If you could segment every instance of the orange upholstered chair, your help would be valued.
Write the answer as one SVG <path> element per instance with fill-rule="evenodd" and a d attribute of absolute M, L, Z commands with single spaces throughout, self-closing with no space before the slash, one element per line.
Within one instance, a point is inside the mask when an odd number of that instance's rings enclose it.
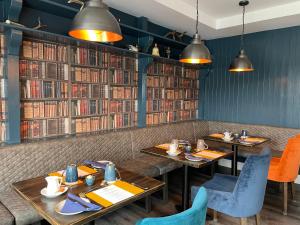
<path fill-rule="evenodd" d="M 298 175 L 299 170 L 300 158 L 300 135 L 289 139 L 281 158 L 275 157 L 272 158 L 269 169 L 268 180 L 279 182 L 283 183 L 284 188 L 283 195 L 283 215 L 287 215 L 288 188 L 288 183 L 292 183 L 292 196 L 294 199 L 294 188 L 293 184 Z"/>

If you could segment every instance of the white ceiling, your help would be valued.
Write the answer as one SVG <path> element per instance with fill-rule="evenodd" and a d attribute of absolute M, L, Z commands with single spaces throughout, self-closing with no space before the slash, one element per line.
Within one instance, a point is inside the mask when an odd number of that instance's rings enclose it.
<path fill-rule="evenodd" d="M 136 16 L 146 16 L 150 21 L 181 32 L 187 31 L 190 36 L 195 32 L 196 4 L 196 0 L 104 0 L 109 6 Z M 300 25 L 300 0 L 250 0 L 250 4 L 246 9 L 246 15 L 245 19 L 246 25 L 246 33 L 249 33 Z M 199 32 L 204 39 L 212 39 L 230 36 L 239 35 L 241 31 L 242 17 L 241 13 L 242 9 L 238 4 L 239 0 L 199 0 Z"/>

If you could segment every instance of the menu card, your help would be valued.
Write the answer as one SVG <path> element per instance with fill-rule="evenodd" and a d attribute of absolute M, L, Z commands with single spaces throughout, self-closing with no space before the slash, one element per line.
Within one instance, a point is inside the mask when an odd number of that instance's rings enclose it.
<path fill-rule="evenodd" d="M 200 157 L 210 159 L 215 159 L 221 157 L 226 154 L 226 153 L 218 151 L 210 150 L 205 150 L 201 151 L 197 153 L 191 154 L 196 157 Z"/>

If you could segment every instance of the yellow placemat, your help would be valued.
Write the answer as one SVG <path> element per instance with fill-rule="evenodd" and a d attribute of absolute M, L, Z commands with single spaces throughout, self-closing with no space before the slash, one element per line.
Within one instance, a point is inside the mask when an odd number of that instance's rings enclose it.
<path fill-rule="evenodd" d="M 266 140 L 265 138 L 253 137 L 249 137 L 242 140 L 250 143 L 258 143 L 262 142 Z"/>
<path fill-rule="evenodd" d="M 204 150 L 202 151 L 197 153 L 191 154 L 196 157 L 200 157 L 210 159 L 214 159 L 224 156 L 226 153 L 218 151 L 210 150 Z"/>
<path fill-rule="evenodd" d="M 224 134 L 219 133 L 216 133 L 208 135 L 211 137 L 218 138 L 223 138 L 224 136 Z"/>
<path fill-rule="evenodd" d="M 169 150 L 170 143 L 164 143 L 166 144 L 161 144 L 154 147 L 159 148 L 165 150 Z"/>
<path fill-rule="evenodd" d="M 113 185 L 114 185 L 127 191 L 135 195 L 136 195 L 140 194 L 144 192 L 144 190 L 140 188 L 126 182 L 122 181 L 118 180 L 120 181 L 116 181 Z"/>
<path fill-rule="evenodd" d="M 108 207 L 114 204 L 112 203 L 111 202 L 107 200 L 92 192 L 89 193 L 87 193 L 86 196 L 88 198 L 104 207 Z"/>

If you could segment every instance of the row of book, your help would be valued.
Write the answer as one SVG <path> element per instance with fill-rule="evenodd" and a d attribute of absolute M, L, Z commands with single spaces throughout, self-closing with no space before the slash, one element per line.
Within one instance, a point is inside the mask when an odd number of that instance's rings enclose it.
<path fill-rule="evenodd" d="M 198 79 L 199 75 L 199 68 L 191 68 L 186 66 L 171 64 L 166 63 L 154 62 L 148 68 L 147 73 L 153 75 L 173 76 L 190 78 L 191 79 Z"/>
<path fill-rule="evenodd" d="M 72 116 L 81 116 L 100 115 L 107 114 L 108 112 L 108 100 L 73 100 L 71 104 L 72 114 Z"/>
<path fill-rule="evenodd" d="M 26 119 L 35 119 L 46 118 L 61 117 L 65 117 L 69 116 L 68 109 L 68 102 L 66 101 L 38 101 L 36 102 L 22 102 L 21 105 L 21 118 Z"/>
<path fill-rule="evenodd" d="M 199 87 L 199 81 L 197 80 L 187 79 L 183 78 L 173 77 L 167 76 L 169 77 L 157 76 L 148 76 L 147 79 L 147 87 L 161 87 L 178 89 L 181 88 L 198 89 Z"/>
<path fill-rule="evenodd" d="M 109 110 L 110 108 L 110 113 L 120 113 L 137 112 L 138 110 L 138 104 L 137 100 L 131 101 L 132 100 L 128 100 L 124 101 L 110 101 Z"/>
<path fill-rule="evenodd" d="M 174 101 L 166 100 L 147 100 L 146 109 L 148 113 L 152 112 L 167 111 L 172 111 L 191 110 L 197 110 L 198 106 L 198 101 L 196 100 L 189 100 L 191 101 L 183 100 L 178 100 Z"/>
<path fill-rule="evenodd" d="M 92 99 L 99 98 L 103 98 L 107 99 L 109 96 L 109 86 L 107 85 L 94 84 L 78 83 L 74 83 L 76 84 L 72 84 L 71 90 L 71 94 L 72 98 L 94 98 Z"/>
<path fill-rule="evenodd" d="M 76 67 L 72 67 L 71 73 L 72 81 L 72 82 L 76 81 L 77 82 L 98 83 L 107 84 L 108 82 L 108 69 L 98 69 L 94 68 Z"/>
<path fill-rule="evenodd" d="M 45 42 L 26 40 L 24 40 L 22 44 L 22 57 L 32 59 L 46 60 L 49 61 L 67 62 L 68 58 L 67 53 L 67 46 L 63 45 Z"/>
<path fill-rule="evenodd" d="M 136 115 L 131 115 L 131 113 L 127 113 L 129 114 L 116 114 L 110 115 L 109 124 L 111 129 L 118 129 L 123 128 L 134 127 L 135 125 L 131 123 L 134 123 Z"/>
<path fill-rule="evenodd" d="M 106 130 L 109 128 L 108 125 L 108 116 L 101 116 L 99 117 L 81 118 L 75 119 L 73 120 L 72 125 L 72 131 L 75 133 L 80 133 L 93 132 Z"/>
<path fill-rule="evenodd" d="M 4 55 L 6 46 L 5 40 L 5 36 L 1 33 L 0 34 L 0 55 Z"/>
<path fill-rule="evenodd" d="M 198 114 L 198 111 L 174 111 L 172 112 L 165 112 L 151 113 L 146 115 L 146 124 L 151 126 L 152 125 L 156 125 L 164 123 L 170 123 L 180 121 L 191 120 L 197 118 Z"/>
<path fill-rule="evenodd" d="M 33 80 L 24 80 L 20 82 L 21 87 L 21 98 L 23 99 L 27 99 L 56 98 L 68 98 L 68 84 L 67 82 L 57 81 L 53 81 Z"/>
<path fill-rule="evenodd" d="M 0 120 L 5 120 L 6 118 L 7 113 L 6 110 L 6 101 L 4 100 L 0 100 Z"/>
<path fill-rule="evenodd" d="M 57 119 L 51 119 L 37 120 L 21 121 L 21 129 L 20 127 L 21 134 L 21 138 L 24 139 L 28 139 L 39 138 L 56 136 L 69 134 L 70 132 L 70 119 L 68 118 L 61 118 Z"/>
<path fill-rule="evenodd" d="M 6 139 L 6 123 L 4 122 L 0 122 L 0 142 L 4 142 Z"/>
<path fill-rule="evenodd" d="M 126 70 L 114 69 L 110 69 L 110 75 L 109 73 L 110 83 L 114 84 L 125 85 L 131 85 L 133 80 L 132 73 L 132 72 Z"/>
<path fill-rule="evenodd" d="M 198 99 L 199 91 L 200 90 L 194 89 L 187 89 L 175 90 L 171 90 L 167 89 L 166 91 L 165 89 L 165 99 L 175 100 L 182 99 Z"/>
<path fill-rule="evenodd" d="M 137 87 L 111 87 L 111 98 L 114 99 L 137 99 Z"/>
<path fill-rule="evenodd" d="M 103 49 L 96 49 L 80 47 L 72 47 L 71 58 L 73 64 L 78 65 L 85 65 L 105 68 L 112 67 L 112 68 L 128 70 L 133 71 L 137 71 L 137 61 L 135 56 L 124 56 L 109 52 L 107 50 Z"/>
<path fill-rule="evenodd" d="M 45 79 L 64 80 L 68 80 L 69 73 L 69 69 L 68 64 L 57 63 L 53 62 L 48 62 L 33 60 L 20 60 L 19 63 L 19 73 L 20 77 L 38 79 Z"/>

